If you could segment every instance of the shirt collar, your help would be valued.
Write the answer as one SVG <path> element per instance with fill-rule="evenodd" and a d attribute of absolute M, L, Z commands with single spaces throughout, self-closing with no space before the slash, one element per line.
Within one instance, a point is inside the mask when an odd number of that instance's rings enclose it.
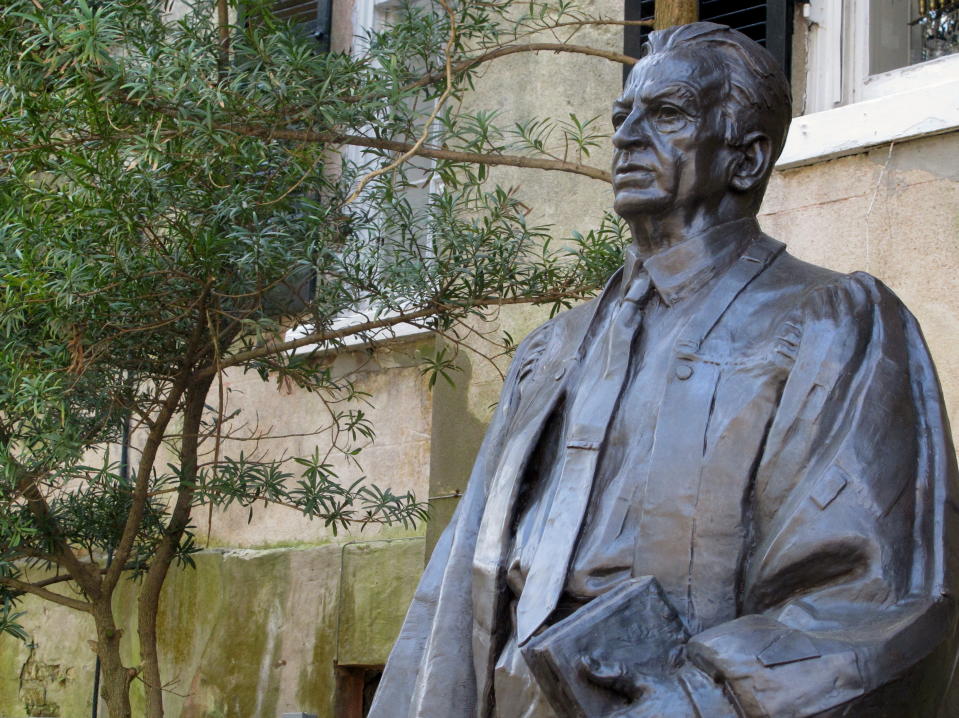
<path fill-rule="evenodd" d="M 756 218 L 750 217 L 718 225 L 705 232 L 687 239 L 678 244 L 650 255 L 642 256 L 632 244 L 625 250 L 625 263 L 622 285 L 625 291 L 639 272 L 645 269 L 661 298 L 669 305 L 697 291 L 715 276 L 722 273 L 741 255 L 743 251 L 761 233 Z"/>

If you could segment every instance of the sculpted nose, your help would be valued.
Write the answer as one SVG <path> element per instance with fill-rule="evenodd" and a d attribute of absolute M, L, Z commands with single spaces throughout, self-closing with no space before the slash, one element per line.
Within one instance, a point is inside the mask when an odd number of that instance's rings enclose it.
<path fill-rule="evenodd" d="M 624 149 L 648 145 L 648 137 L 646 133 L 642 119 L 637 112 L 633 112 L 621 123 L 612 136 L 612 140 L 613 146 L 617 149 Z"/>

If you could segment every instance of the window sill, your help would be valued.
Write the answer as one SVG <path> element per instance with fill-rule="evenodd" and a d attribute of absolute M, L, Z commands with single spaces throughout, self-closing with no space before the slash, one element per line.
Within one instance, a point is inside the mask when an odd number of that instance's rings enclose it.
<path fill-rule="evenodd" d="M 776 169 L 788 169 L 861 152 L 871 147 L 946 132 L 959 127 L 959 80 L 952 79 L 938 84 L 892 94 L 794 118 L 791 124 L 784 150 L 776 165 Z"/>
<path fill-rule="evenodd" d="M 322 354 L 366 348 L 373 344 L 391 344 L 422 339 L 434 334 L 431 330 L 408 323 L 401 323 L 388 327 L 374 330 L 361 335 L 352 335 L 343 338 L 340 344 L 310 344 L 291 350 L 292 354 Z M 364 323 L 369 320 L 369 316 L 358 312 L 350 312 L 342 315 L 333 323 L 332 330 L 345 329 L 352 325 Z M 287 332 L 285 338 L 288 342 L 309 335 L 309 327 L 298 327 Z"/>

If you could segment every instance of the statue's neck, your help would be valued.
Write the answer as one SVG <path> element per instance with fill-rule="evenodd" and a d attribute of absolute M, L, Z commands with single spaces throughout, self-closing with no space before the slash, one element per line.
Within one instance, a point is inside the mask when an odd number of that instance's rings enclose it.
<path fill-rule="evenodd" d="M 727 211 L 689 217 L 672 215 L 668 216 L 659 216 L 643 215 L 627 219 L 632 235 L 633 245 L 638 256 L 643 257 L 656 254 L 691 239 L 712 231 L 716 228 L 745 218 L 754 218 L 755 214 L 739 211 Z"/>

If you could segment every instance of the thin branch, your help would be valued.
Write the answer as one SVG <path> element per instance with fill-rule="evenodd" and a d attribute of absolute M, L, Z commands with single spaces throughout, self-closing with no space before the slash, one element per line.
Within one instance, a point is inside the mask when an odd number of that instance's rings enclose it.
<path fill-rule="evenodd" d="M 56 548 L 53 557 L 57 563 L 63 566 L 87 595 L 95 599 L 99 597 L 99 587 L 62 535 L 58 524 L 51 514 L 49 504 L 40 489 L 39 477 L 25 469 L 11 457 L 8 457 L 8 464 L 13 470 L 17 478 L 15 492 L 24 498 L 30 511 L 39 523 L 51 526 L 51 537 Z"/>
<path fill-rule="evenodd" d="M 230 42 L 229 10 L 227 0 L 217 0 L 216 4 L 217 10 L 217 19 L 219 46 L 218 53 L 218 69 L 221 76 L 224 75 L 229 66 Z"/>
<path fill-rule="evenodd" d="M 201 345 L 205 326 L 205 309 L 210 287 L 206 287 L 197 303 L 200 307 L 200 318 L 197 322 L 186 353 L 183 359 L 183 367 L 171 386 L 167 398 L 162 404 L 142 450 L 135 481 L 132 502 L 113 561 L 102 581 L 104 591 L 110 595 L 119 580 L 122 567 L 129 558 L 144 515 L 148 494 L 149 478 L 169 423 L 173 419 L 182 397 L 190 384 L 194 357 Z"/>
<path fill-rule="evenodd" d="M 493 166 L 509 166 L 567 172 L 581 175 L 606 182 L 611 184 L 611 173 L 586 165 L 556 160 L 550 160 L 521 156 L 478 153 L 425 147 L 420 147 L 416 154 L 426 158 Z M 300 130 L 263 129 L 246 126 L 227 126 L 223 128 L 243 135 L 290 141 L 341 144 L 398 152 L 408 152 L 414 144 L 377 138 Z"/>
<path fill-rule="evenodd" d="M 30 583 L 33 587 L 43 588 L 61 583 L 75 580 L 70 574 L 60 574 L 55 576 L 50 577 Z M 148 568 L 148 566 L 140 562 L 132 562 L 124 566 L 124 570 L 135 570 Z M 104 574 L 107 568 L 100 568 L 98 573 Z M 27 591 L 18 591 L 17 594 L 24 593 Z"/>
<path fill-rule="evenodd" d="M 449 17 L 450 26 L 449 35 L 444 52 L 445 58 L 444 62 L 445 84 L 443 92 L 435 102 L 432 111 L 424 124 L 424 128 L 419 138 L 410 148 L 392 162 L 367 174 L 358 182 L 357 186 L 345 201 L 345 205 L 351 204 L 358 198 L 368 183 L 376 177 L 393 171 L 419 152 L 432 132 L 432 126 L 453 90 L 452 50 L 456 40 L 457 34 L 455 15 L 446 0 L 437 0 Z"/>
<path fill-rule="evenodd" d="M 453 68 L 453 74 L 459 74 L 480 64 L 499 58 L 514 54 L 528 52 L 547 52 L 581 54 L 603 58 L 615 62 L 628 65 L 634 65 L 638 60 L 625 54 L 582 45 L 572 45 L 565 43 L 529 43 L 523 44 L 502 46 L 456 64 Z M 444 74 L 433 72 L 405 86 L 403 90 L 410 90 L 426 86 L 442 78 Z"/>
<path fill-rule="evenodd" d="M 93 607 L 91 603 L 75 599 L 70 598 L 48 590 L 39 585 L 21 581 L 13 578 L 5 577 L 0 577 L 0 585 L 4 585 L 21 592 L 31 594 L 48 601 L 83 612 L 92 613 Z"/>
<path fill-rule="evenodd" d="M 311 333 L 293 340 L 272 343 L 232 355 L 217 364 L 211 365 L 197 371 L 193 376 L 198 379 L 210 376 L 226 368 L 262 358 L 272 356 L 306 346 L 325 343 L 428 317 L 446 311 L 464 309 L 460 306 L 433 304 L 411 312 L 401 313 L 389 317 L 353 325 L 337 330 Z M 548 303 L 563 299 L 582 299 L 590 296 L 587 287 L 574 290 L 561 291 L 535 297 L 490 297 L 478 298 L 473 302 L 473 306 L 503 306 L 519 304 Z"/>
<path fill-rule="evenodd" d="M 265 206 L 276 203 L 284 199 L 298 187 L 311 175 L 322 158 L 323 154 L 318 152 L 311 165 L 302 175 L 299 179 L 279 195 L 276 198 L 257 203 L 257 206 Z M 283 280 L 277 280 L 278 283 Z"/>
<path fill-rule="evenodd" d="M 522 37 L 526 37 L 533 34 L 569 27 L 577 27 L 577 29 L 587 26 L 602 26 L 606 25 L 647 27 L 652 28 L 654 24 L 654 20 L 623 20 L 603 19 L 584 19 L 555 23 L 551 25 L 534 26 L 526 32 L 516 36 L 517 38 Z M 530 25 L 524 23 L 524 26 L 531 27 Z"/>

